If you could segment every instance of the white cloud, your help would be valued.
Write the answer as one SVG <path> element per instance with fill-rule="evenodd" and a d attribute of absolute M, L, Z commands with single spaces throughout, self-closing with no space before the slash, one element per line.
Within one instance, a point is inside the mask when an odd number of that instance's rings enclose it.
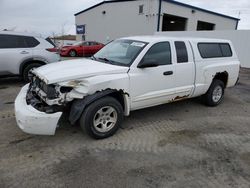
<path fill-rule="evenodd" d="M 31 32 L 40 33 L 44 35 L 49 35 L 53 32 L 60 33 L 64 27 L 65 33 L 74 33 L 75 29 L 75 25 L 74 14 L 100 1 L 97 0 L 76 0 L 72 1 L 66 0 L 44 0 L 40 1 L 34 0 L 23 0 L 19 1 L 13 0 L 0 0 L 0 30 L 7 28 L 7 29 L 15 27 L 17 31 L 26 31 Z"/>

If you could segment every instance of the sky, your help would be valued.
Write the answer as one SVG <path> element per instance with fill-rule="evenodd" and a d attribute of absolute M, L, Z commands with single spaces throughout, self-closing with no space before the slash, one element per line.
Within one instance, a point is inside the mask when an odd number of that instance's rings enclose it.
<path fill-rule="evenodd" d="M 103 0 L 0 0 L 0 30 L 9 29 L 17 31 L 33 33 L 40 34 L 43 36 L 51 36 L 54 34 L 59 35 L 63 33 L 66 34 L 75 34 L 75 19 L 74 14 L 91 6 L 102 1 Z M 240 20 L 238 29 L 250 29 L 250 0 L 183 0 L 179 0 L 177 1 L 196 6 L 235 17 L 242 19 Z"/>

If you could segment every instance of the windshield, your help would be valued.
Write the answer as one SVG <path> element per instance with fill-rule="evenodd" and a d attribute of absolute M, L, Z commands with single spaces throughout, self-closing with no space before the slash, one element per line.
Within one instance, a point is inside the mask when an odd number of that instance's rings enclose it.
<path fill-rule="evenodd" d="M 125 66 L 130 66 L 134 60 L 137 56 L 147 44 L 148 43 L 138 41 L 130 40 L 116 40 L 108 44 L 93 56 L 93 59 L 107 63 L 116 65 Z"/>

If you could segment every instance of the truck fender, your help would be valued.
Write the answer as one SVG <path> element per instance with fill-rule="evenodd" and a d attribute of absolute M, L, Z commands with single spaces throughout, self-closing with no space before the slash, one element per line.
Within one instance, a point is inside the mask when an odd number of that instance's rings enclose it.
<path fill-rule="evenodd" d="M 69 117 L 69 120 L 72 125 L 75 124 L 78 119 L 79 119 L 83 112 L 86 107 L 90 104 L 96 100 L 97 100 L 116 91 L 116 90 L 109 89 L 107 90 L 103 90 L 105 91 L 98 92 L 92 95 L 87 95 L 89 96 L 84 97 L 84 99 L 80 99 L 74 100 L 71 106 Z"/>

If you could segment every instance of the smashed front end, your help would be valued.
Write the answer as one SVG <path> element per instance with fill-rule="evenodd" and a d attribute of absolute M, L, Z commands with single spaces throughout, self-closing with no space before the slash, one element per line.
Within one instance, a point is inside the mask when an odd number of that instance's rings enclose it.
<path fill-rule="evenodd" d="M 25 132 L 30 134 L 45 135 L 54 135 L 56 129 L 58 125 L 58 122 L 61 116 L 63 111 L 67 105 L 66 98 L 66 93 L 73 89 L 69 87 L 65 87 L 54 85 L 49 85 L 36 76 L 32 76 L 31 83 L 26 85 L 22 88 L 15 101 L 15 108 L 16 120 L 19 127 Z"/>
<path fill-rule="evenodd" d="M 51 84 L 47 84 L 38 77 L 34 76 L 32 79 L 27 92 L 26 99 L 27 104 L 32 106 L 36 109 L 42 112 L 44 112 L 48 114 L 53 113 L 60 111 L 62 111 L 66 104 L 67 104 L 66 99 L 66 95 L 64 95 L 72 90 L 72 88 L 68 87 L 60 87 L 59 85 Z"/>

